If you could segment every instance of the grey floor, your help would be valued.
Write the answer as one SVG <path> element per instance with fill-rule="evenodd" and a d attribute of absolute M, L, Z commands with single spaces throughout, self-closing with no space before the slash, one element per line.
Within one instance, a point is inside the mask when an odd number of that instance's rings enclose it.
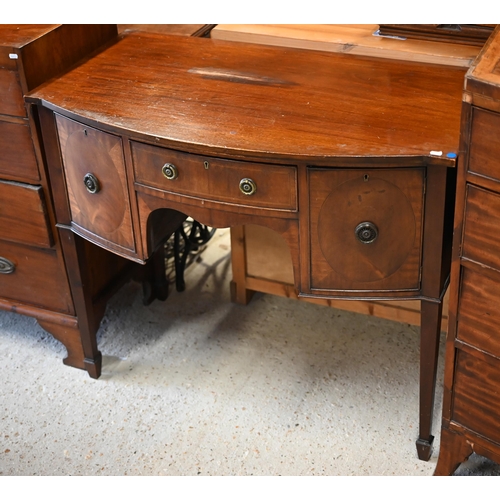
<path fill-rule="evenodd" d="M 94 381 L 83 371 L 62 365 L 65 349 L 30 318 L 0 311 L 0 378 L 3 386 L 0 407 L 0 476 L 124 476 L 226 476 L 230 475 L 291 476 L 432 476 L 439 451 L 443 364 L 440 365 L 435 418 L 436 449 L 429 463 L 418 460 L 414 443 L 417 436 L 418 393 L 418 328 L 412 326 L 258 293 L 247 307 L 229 302 L 230 263 L 229 230 L 218 230 L 199 262 L 186 269 L 187 290 L 180 294 L 173 289 L 168 300 L 143 307 L 140 286 L 130 282 L 111 300 L 97 338 L 104 357 L 102 378 Z M 460 475 L 499 475 L 499 466 L 475 455 L 456 472 Z"/>

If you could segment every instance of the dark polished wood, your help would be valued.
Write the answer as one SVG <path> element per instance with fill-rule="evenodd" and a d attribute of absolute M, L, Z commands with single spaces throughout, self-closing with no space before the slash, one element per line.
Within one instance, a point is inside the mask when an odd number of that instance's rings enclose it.
<path fill-rule="evenodd" d="M 498 69 L 500 62 L 500 28 L 497 28 L 468 72 L 466 78 L 462 118 L 461 149 L 465 152 L 458 173 L 457 198 L 450 295 L 450 314 L 445 363 L 445 384 L 440 452 L 435 475 L 449 475 L 474 452 L 500 463 L 500 344 L 498 333 L 500 282 L 500 240 L 497 233 L 500 214 L 500 151 L 498 139 L 500 128 L 500 81 Z"/>
<path fill-rule="evenodd" d="M 442 302 L 449 274 L 454 188 L 456 156 L 459 152 L 460 108 L 464 69 L 326 53 L 138 32 L 130 34 L 67 74 L 37 88 L 26 100 L 38 108 L 52 184 L 57 188 L 55 203 L 58 227 L 68 242 L 70 231 L 131 260 L 145 263 L 160 242 L 188 216 L 214 228 L 258 224 L 280 233 L 290 247 L 298 294 L 315 298 L 420 299 L 428 304 L 422 308 L 422 361 L 419 457 L 427 461 L 432 451 L 431 427 Z M 88 263 L 77 246 L 67 244 L 70 280 L 78 314 L 87 317 L 86 359 L 99 363 L 95 338 L 97 317 L 90 310 L 85 285 Z M 87 172 L 93 175 L 89 191 L 84 181 Z"/>

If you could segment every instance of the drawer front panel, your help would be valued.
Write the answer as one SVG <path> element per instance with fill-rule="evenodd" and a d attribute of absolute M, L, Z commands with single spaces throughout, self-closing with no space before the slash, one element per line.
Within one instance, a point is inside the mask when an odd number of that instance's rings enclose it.
<path fill-rule="evenodd" d="M 452 420 L 496 442 L 500 440 L 500 402 L 500 367 L 498 363 L 494 365 L 480 360 L 469 354 L 458 350 L 454 384 L 454 395 L 452 413 Z"/>
<path fill-rule="evenodd" d="M 33 186 L 12 182 L 8 182 L 0 181 L 0 233 L 4 239 L 8 240 L 43 247 L 51 247 L 53 243 L 52 236 L 49 226 L 49 221 L 43 197 L 43 189 L 39 186 Z"/>
<path fill-rule="evenodd" d="M 25 117 L 26 115 L 26 109 L 24 105 L 23 93 L 19 81 L 17 72 L 4 69 L 0 69 L 0 114 Z"/>
<path fill-rule="evenodd" d="M 398 169 L 357 170 L 349 169 L 309 169 L 310 206 L 310 249 L 311 289 L 324 290 L 418 290 L 420 286 L 421 239 L 423 210 L 424 169 Z"/>
<path fill-rule="evenodd" d="M 135 249 L 126 174 L 121 139 L 116 136 L 88 127 L 69 119 L 56 115 L 57 124 L 72 219 L 74 223 L 96 235 L 129 250 Z"/>
<path fill-rule="evenodd" d="M 500 181 L 500 141 L 498 133 L 500 129 L 500 116 L 499 114 L 473 107 L 472 125 L 470 145 L 469 171 L 487 176 Z"/>
<path fill-rule="evenodd" d="M 457 338 L 494 355 L 500 357 L 500 309 L 497 304 L 500 297 L 500 281 L 493 280 L 481 274 L 462 267 L 462 273 L 458 319 Z"/>
<path fill-rule="evenodd" d="M 0 296 L 11 300 L 15 300 L 23 303 L 66 313 L 73 314 L 73 309 L 70 291 L 62 259 L 58 259 L 55 250 L 43 250 L 0 240 Z"/>
<path fill-rule="evenodd" d="M 36 158 L 28 124 L 22 124 L 0 121 L 0 175 L 18 180 L 35 181 L 39 181 L 39 176 Z"/>
<path fill-rule="evenodd" d="M 497 249 L 500 248 L 500 233 L 498 229 L 500 225 L 500 196 L 485 190 L 469 185 L 467 188 L 463 247 L 462 252 L 464 257 L 500 270 L 500 255 Z"/>
<path fill-rule="evenodd" d="M 174 193 L 239 205 L 293 211 L 297 210 L 297 180 L 296 168 L 291 166 L 283 166 L 226 160 L 181 153 L 163 148 L 131 142 L 136 182 Z M 244 179 L 251 179 L 257 188 L 253 194 L 244 194 L 240 188 L 240 182 Z M 172 164 L 177 171 L 177 177 L 170 181 L 162 172 L 162 167 L 166 164 Z M 247 187 L 250 191 L 251 182 L 247 182 Z"/>

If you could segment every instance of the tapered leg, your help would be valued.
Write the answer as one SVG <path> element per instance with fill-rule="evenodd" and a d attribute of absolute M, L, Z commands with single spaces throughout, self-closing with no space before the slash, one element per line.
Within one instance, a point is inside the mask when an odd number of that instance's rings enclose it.
<path fill-rule="evenodd" d="M 438 460 L 434 475 L 439 476 L 451 475 L 458 467 L 462 463 L 466 461 L 469 456 L 473 453 L 473 449 L 471 445 L 464 436 L 453 432 L 446 428 L 442 428 L 440 442 L 440 451 Z"/>
<path fill-rule="evenodd" d="M 432 446 L 434 438 L 432 434 L 432 426 L 437 369 L 442 313 L 442 302 L 437 303 L 435 302 L 421 301 L 421 329 L 420 352 L 420 401 L 419 434 L 416 444 L 419 459 L 426 461 L 430 459 L 432 452 Z"/>
<path fill-rule="evenodd" d="M 102 356 L 97 347 L 96 334 L 104 312 L 103 308 L 94 306 L 92 299 L 90 270 L 87 261 L 83 240 L 77 236 L 69 229 L 59 228 L 59 233 L 71 290 L 75 308 L 83 353 L 83 367 L 92 378 L 100 378 L 102 363 Z"/>

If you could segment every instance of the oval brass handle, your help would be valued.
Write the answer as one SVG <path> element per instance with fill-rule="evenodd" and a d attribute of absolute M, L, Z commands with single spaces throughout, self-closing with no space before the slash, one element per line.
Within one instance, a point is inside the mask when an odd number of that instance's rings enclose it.
<path fill-rule="evenodd" d="M 252 179 L 248 178 L 243 178 L 240 182 L 239 184 L 239 188 L 242 193 L 246 195 L 252 195 L 256 192 L 257 188 L 256 184 Z"/>
<path fill-rule="evenodd" d="M 162 168 L 162 172 L 165 177 L 170 180 L 175 180 L 178 176 L 178 171 L 175 165 L 169 163 L 165 163 Z"/>
<path fill-rule="evenodd" d="M 100 191 L 100 184 L 97 178 L 94 174 L 90 173 L 87 173 L 84 177 L 84 183 L 88 192 L 92 194 L 94 194 Z"/>
<path fill-rule="evenodd" d="M 10 274 L 14 272 L 15 270 L 15 264 L 6 258 L 0 257 L 0 274 Z"/>
<path fill-rule="evenodd" d="M 370 222 L 362 222 L 356 226 L 355 230 L 355 234 L 358 239 L 361 243 L 368 244 L 373 243 L 377 239 L 378 235 L 378 229 L 374 223 Z"/>

